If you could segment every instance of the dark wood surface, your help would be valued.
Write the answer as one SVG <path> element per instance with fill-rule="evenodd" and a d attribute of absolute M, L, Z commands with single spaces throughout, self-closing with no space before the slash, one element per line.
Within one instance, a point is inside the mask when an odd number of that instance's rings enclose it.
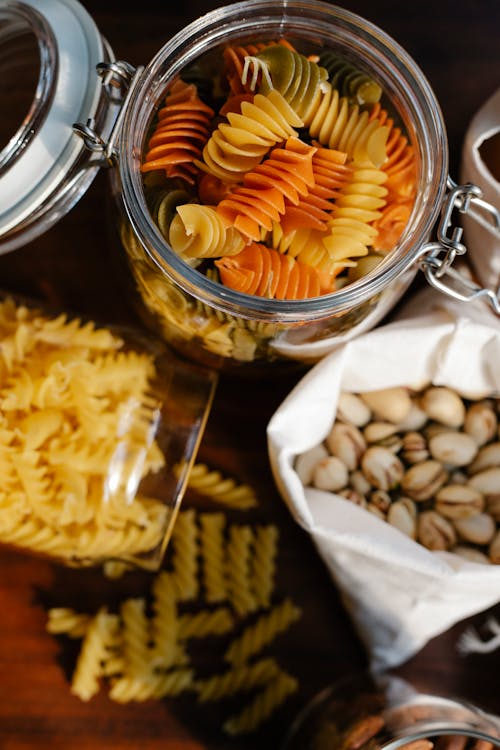
<path fill-rule="evenodd" d="M 220 732 L 221 709 L 200 707 L 189 697 L 121 706 L 111 702 L 104 691 L 85 704 L 70 694 L 70 679 L 78 646 L 45 633 L 47 607 L 71 605 L 90 612 L 103 602 L 116 603 L 128 596 L 148 592 L 152 574 L 135 571 L 114 582 L 104 578 L 101 570 L 72 570 L 9 550 L 0 551 L 0 750 L 175 750 L 221 750 L 234 747 L 276 748 L 296 711 L 327 682 L 364 667 L 367 659 L 344 611 L 337 592 L 308 538 L 292 521 L 275 488 L 268 465 L 265 432 L 268 419 L 300 375 L 296 374 L 244 383 L 228 376 L 221 378 L 198 458 L 255 486 L 262 503 L 249 519 L 279 523 L 281 536 L 277 590 L 280 596 L 291 596 L 304 612 L 302 618 L 276 643 L 274 653 L 301 684 L 298 693 L 259 732 L 246 741 L 230 741 Z M 500 5 L 498 0 L 404 3 L 387 0 L 353 0 L 345 5 L 381 26 L 405 46 L 424 70 L 441 104 L 448 129 L 452 177 L 457 177 L 461 143 L 470 117 L 500 82 Z M 107 176 L 101 173 L 79 204 L 48 233 L 22 249 L 0 258 L 0 286 L 112 322 L 135 322 L 111 261 L 107 236 Z M 145 0 L 132 4 L 114 0 L 84 2 L 118 57 L 137 65 L 148 61 L 161 45 L 187 22 L 215 6 L 207 0 L 168 3 L 163 0 Z M 484 612 L 438 636 L 398 672 L 423 688 L 460 694 L 500 713 L 499 682 L 500 650 L 488 656 L 459 658 L 455 642 L 467 623 L 484 623 Z M 491 611 L 500 616 L 500 606 Z"/>

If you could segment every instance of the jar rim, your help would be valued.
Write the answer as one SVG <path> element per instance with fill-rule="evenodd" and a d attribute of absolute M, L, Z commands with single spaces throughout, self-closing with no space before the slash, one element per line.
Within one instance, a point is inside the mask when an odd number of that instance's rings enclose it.
<path fill-rule="evenodd" d="M 414 60 L 397 42 L 375 24 L 348 10 L 321 0 L 241 0 L 235 3 L 217 8 L 196 19 L 170 39 L 147 65 L 130 99 L 118 143 L 120 177 L 129 219 L 139 240 L 154 263 L 175 283 L 192 296 L 217 309 L 251 319 L 291 321 L 316 320 L 351 308 L 362 300 L 377 295 L 415 263 L 438 218 L 448 176 L 448 151 L 446 131 L 441 110 L 430 84 Z M 414 209 L 400 241 L 374 269 L 361 278 L 328 295 L 300 300 L 276 300 L 240 293 L 213 281 L 188 265 L 170 248 L 151 218 L 145 199 L 140 168 L 142 149 L 151 116 L 170 83 L 186 64 L 207 50 L 227 41 L 228 33 L 243 37 L 262 37 L 262 27 L 269 33 L 287 33 L 293 23 L 294 32 L 312 32 L 324 43 L 338 41 L 340 35 L 354 45 L 354 50 L 369 56 L 391 90 L 405 105 L 408 123 L 419 136 L 413 140 L 420 153 L 421 172 Z"/>

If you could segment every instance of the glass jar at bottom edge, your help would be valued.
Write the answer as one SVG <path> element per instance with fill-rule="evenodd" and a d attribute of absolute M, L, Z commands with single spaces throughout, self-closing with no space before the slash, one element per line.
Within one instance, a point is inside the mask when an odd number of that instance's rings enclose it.
<path fill-rule="evenodd" d="M 500 718 L 492 715 L 458 697 L 447 697 L 418 691 L 406 680 L 389 674 L 374 676 L 366 671 L 337 681 L 323 690 L 300 712 L 287 734 L 280 750 L 386 750 L 397 750 L 402 747 L 411 750 L 489 750 L 500 747 Z"/>

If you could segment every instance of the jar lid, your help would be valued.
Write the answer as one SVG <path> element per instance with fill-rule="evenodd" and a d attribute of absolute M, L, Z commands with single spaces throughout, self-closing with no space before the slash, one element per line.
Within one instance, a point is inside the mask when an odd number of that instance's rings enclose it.
<path fill-rule="evenodd" d="M 99 165 L 89 163 L 90 156 L 82 140 L 73 130 L 73 123 L 82 120 L 109 119 L 111 106 L 102 104 L 103 88 L 96 72 L 96 65 L 110 57 L 109 49 L 91 17 L 77 0 L 15 0 L 0 9 L 0 88 L 0 105 L 3 123 L 0 128 L 0 252 L 4 253 L 20 246 L 45 231 L 73 206 L 94 179 Z"/>

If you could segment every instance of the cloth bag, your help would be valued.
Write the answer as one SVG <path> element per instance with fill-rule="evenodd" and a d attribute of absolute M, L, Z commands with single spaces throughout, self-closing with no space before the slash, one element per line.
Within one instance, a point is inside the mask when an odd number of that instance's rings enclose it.
<path fill-rule="evenodd" d="M 468 128 L 463 146 L 460 177 L 463 184 L 469 182 L 480 187 L 483 194 L 483 199 L 500 210 L 500 184 L 499 180 L 500 170 L 500 88 L 486 102 L 474 116 Z M 463 223 L 469 260 L 477 277 L 483 286 L 493 289 L 499 296 L 500 290 L 500 233 L 486 213 L 473 206 L 470 213 L 464 215 Z"/>
<path fill-rule="evenodd" d="M 337 400 L 341 390 L 357 392 L 403 385 L 419 389 L 430 383 L 449 386 L 464 396 L 479 397 L 500 391 L 500 319 L 482 303 L 458 304 L 429 289 L 418 294 L 402 310 L 397 319 L 342 345 L 313 367 L 291 392 L 271 418 L 267 430 L 270 463 L 277 486 L 293 517 L 311 536 L 333 579 L 356 628 L 367 649 L 372 670 L 376 672 L 403 663 L 423 647 L 426 642 L 458 621 L 490 607 L 500 599 L 500 566 L 470 562 L 453 553 L 431 551 L 372 514 L 338 495 L 304 486 L 294 468 L 295 457 L 318 444 L 326 437 L 335 419 Z"/>

